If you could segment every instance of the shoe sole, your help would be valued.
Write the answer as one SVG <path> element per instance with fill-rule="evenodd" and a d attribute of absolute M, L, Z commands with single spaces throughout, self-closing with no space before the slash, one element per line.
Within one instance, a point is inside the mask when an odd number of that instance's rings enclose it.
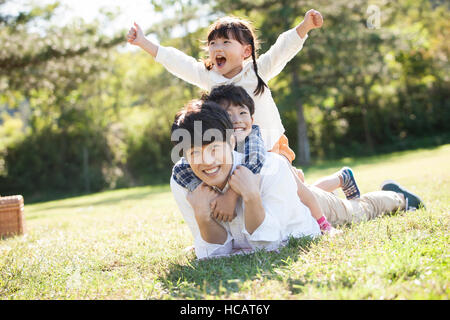
<path fill-rule="evenodd" d="M 417 199 L 419 203 L 417 208 L 415 209 L 420 209 L 421 207 L 425 209 L 426 207 L 424 204 L 424 203 L 420 197 L 410 191 L 406 189 L 401 185 L 397 182 L 393 180 L 386 180 L 384 181 L 383 181 L 380 187 L 381 190 L 386 191 L 393 191 L 391 190 L 383 190 L 384 186 L 389 185 L 387 184 L 392 184 L 398 187 L 399 191 L 403 193 L 404 193 L 405 199 L 406 201 L 406 197 L 405 194 L 407 194 Z"/>
<path fill-rule="evenodd" d="M 353 182 L 357 192 L 356 193 L 353 197 L 347 198 L 347 200 L 352 200 L 360 198 L 360 196 L 361 194 L 355 179 L 352 169 L 349 167 L 344 167 L 340 170 L 343 171 L 348 171 L 351 178 L 350 178 Z"/>

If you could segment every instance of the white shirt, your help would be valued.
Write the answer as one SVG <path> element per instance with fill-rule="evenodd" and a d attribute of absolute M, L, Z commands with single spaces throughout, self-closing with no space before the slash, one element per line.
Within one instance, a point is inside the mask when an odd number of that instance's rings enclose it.
<path fill-rule="evenodd" d="M 240 197 L 235 210 L 237 217 L 230 222 L 219 222 L 227 232 L 227 238 L 224 244 L 212 244 L 205 241 L 202 237 L 196 220 L 194 210 L 186 198 L 188 190 L 182 187 L 171 178 L 170 185 L 175 200 L 193 236 L 196 255 L 200 259 L 219 255 L 230 254 L 236 249 L 262 249 L 271 250 L 275 249 L 290 236 L 297 237 L 321 235 L 319 225 L 311 215 L 310 210 L 300 200 L 297 194 L 297 186 L 290 168 L 286 160 L 280 155 L 268 152 L 261 173 L 260 193 L 263 206 L 265 210 L 265 218 L 261 225 L 250 235 L 245 228 L 244 211 L 244 203 Z M 244 163 L 244 155 L 233 151 L 233 166 L 232 171 L 240 164 Z"/>
<path fill-rule="evenodd" d="M 176 76 L 209 92 L 213 88 L 221 85 L 232 84 L 243 87 L 254 100 L 255 104 L 254 123 L 260 127 L 263 140 L 267 150 L 271 150 L 276 143 L 285 131 L 281 121 L 280 115 L 269 89 L 265 88 L 264 93 L 257 96 L 253 93 L 257 86 L 258 81 L 254 70 L 252 61 L 246 61 L 242 71 L 231 79 L 226 78 L 219 73 L 213 70 L 209 71 L 205 68 L 204 63 L 197 60 L 172 47 L 159 46 L 155 60 L 160 63 L 170 72 Z M 282 33 L 271 48 L 257 59 L 258 73 L 266 84 L 273 78 L 278 75 L 289 61 L 302 49 L 304 41 L 308 38 L 308 34 L 302 39 L 298 34 L 295 28 Z"/>

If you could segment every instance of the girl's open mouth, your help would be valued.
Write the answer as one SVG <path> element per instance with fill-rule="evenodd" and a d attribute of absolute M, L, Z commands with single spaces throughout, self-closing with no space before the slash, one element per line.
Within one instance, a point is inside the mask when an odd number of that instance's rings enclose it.
<path fill-rule="evenodd" d="M 216 63 L 217 67 L 221 68 L 222 67 L 224 66 L 226 62 L 226 58 L 221 56 L 217 56 L 219 57 L 216 57 Z"/>

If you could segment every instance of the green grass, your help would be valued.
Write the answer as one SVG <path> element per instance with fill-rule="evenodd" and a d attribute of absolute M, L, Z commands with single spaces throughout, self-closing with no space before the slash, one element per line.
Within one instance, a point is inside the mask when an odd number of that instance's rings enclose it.
<path fill-rule="evenodd" d="M 449 221 L 450 197 L 450 144 L 433 149 L 426 149 L 361 159 L 346 159 L 308 168 L 306 178 L 308 182 L 335 171 L 343 165 L 352 165 L 362 193 L 379 189 L 380 181 L 393 178 L 421 196 L 427 205 L 427 210 L 387 215 L 364 223 L 343 227 L 344 233 L 336 238 L 323 237 L 317 240 L 293 239 L 278 253 L 258 252 L 250 255 L 199 261 L 191 254 L 182 250 L 192 244 L 192 237 L 177 208 L 168 186 L 131 188 L 24 206 L 28 233 L 22 236 L 0 240 L 0 298 L 5 299 L 283 299 L 448 299 L 450 287 Z"/>

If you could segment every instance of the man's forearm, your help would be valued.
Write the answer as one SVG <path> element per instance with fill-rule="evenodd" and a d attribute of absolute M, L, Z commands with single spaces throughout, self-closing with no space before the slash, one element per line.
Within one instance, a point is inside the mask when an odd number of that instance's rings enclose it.
<path fill-rule="evenodd" d="M 262 202 L 260 193 L 243 198 L 244 202 L 244 207 L 245 227 L 248 233 L 251 234 L 262 224 L 265 218 L 265 211 Z"/>
<path fill-rule="evenodd" d="M 228 188 L 224 195 L 228 201 L 232 204 L 233 208 L 233 211 L 235 211 L 237 201 L 239 197 L 239 196 L 232 188 Z"/>
<path fill-rule="evenodd" d="M 198 214 L 196 212 L 195 216 L 197 223 L 199 227 L 200 233 L 204 241 L 213 244 L 224 244 L 227 238 L 227 232 L 223 226 L 216 221 L 208 214 Z"/>

